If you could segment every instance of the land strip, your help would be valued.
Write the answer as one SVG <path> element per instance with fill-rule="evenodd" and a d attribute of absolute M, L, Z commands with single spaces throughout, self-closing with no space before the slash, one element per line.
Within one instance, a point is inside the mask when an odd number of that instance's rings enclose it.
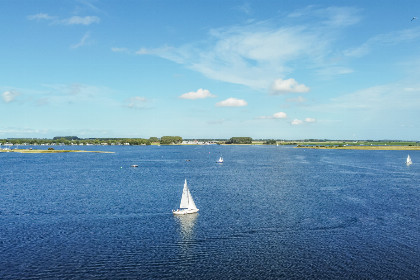
<path fill-rule="evenodd" d="M 0 150 L 0 152 L 8 152 L 27 153 L 69 153 L 73 152 L 86 153 L 115 153 L 113 152 L 99 151 L 95 151 L 77 150 L 50 150 L 32 149 L 10 149 L 12 150 L 6 149 L 8 150 Z"/>

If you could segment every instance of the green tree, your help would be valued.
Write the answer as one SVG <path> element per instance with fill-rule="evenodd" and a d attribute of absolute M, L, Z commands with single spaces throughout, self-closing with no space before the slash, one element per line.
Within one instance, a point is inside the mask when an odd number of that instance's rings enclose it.
<path fill-rule="evenodd" d="M 276 140 L 270 139 L 268 141 L 267 139 L 264 143 L 264 144 L 269 145 L 275 145 L 277 143 Z"/>
<path fill-rule="evenodd" d="M 182 137 L 178 136 L 162 136 L 161 139 L 160 143 L 164 145 L 177 144 L 178 144 L 182 142 Z"/>
<path fill-rule="evenodd" d="M 230 138 L 226 143 L 227 144 L 252 144 L 252 138 L 250 137 L 234 137 Z"/>

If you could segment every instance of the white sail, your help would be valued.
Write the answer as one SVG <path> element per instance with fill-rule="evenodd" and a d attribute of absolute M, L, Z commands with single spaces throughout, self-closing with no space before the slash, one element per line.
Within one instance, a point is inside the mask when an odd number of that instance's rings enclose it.
<path fill-rule="evenodd" d="M 180 208 L 189 208 L 189 190 L 188 188 L 186 178 L 185 181 L 182 196 L 180 204 Z"/>
<path fill-rule="evenodd" d="M 412 163 L 411 157 L 408 155 L 406 162 L 407 165 L 411 165 Z"/>
<path fill-rule="evenodd" d="M 189 190 L 188 191 L 188 209 L 197 209 L 196 205 L 195 204 L 191 194 Z"/>

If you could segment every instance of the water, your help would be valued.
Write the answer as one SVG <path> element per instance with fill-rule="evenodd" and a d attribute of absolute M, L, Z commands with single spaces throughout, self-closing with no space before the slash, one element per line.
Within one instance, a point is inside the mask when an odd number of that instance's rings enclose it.
<path fill-rule="evenodd" d="M 85 149 L 114 151 L 114 154 L 80 153 L 52 154 L 34 154 L 0 153 L 0 279 L 416 279 L 420 273 L 420 151 L 409 152 L 414 162 L 409 168 L 405 164 L 407 151 L 310 150 L 270 146 L 126 146 L 120 147 L 85 147 Z M 170 212 L 179 205 L 184 179 L 188 180 L 189 186 L 200 213 L 176 218 Z M 222 164 L 215 163 L 221 154 L 226 161 Z M 130 164 L 138 164 L 139 168 L 131 168 Z"/>

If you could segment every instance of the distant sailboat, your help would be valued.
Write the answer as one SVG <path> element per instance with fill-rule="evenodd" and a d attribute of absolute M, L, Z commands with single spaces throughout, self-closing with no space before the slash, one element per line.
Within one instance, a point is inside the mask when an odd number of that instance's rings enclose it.
<path fill-rule="evenodd" d="M 410 155 L 408 155 L 406 161 L 407 166 L 408 166 L 412 164 L 412 161 Z"/>
<path fill-rule="evenodd" d="M 217 162 L 218 163 L 223 163 L 223 160 L 224 162 L 222 155 Z"/>
<path fill-rule="evenodd" d="M 181 200 L 179 209 L 177 210 L 173 210 L 173 214 L 176 215 L 182 215 L 195 213 L 199 211 L 196 206 L 193 199 L 188 187 L 186 179 L 185 180 L 185 181 Z"/>

